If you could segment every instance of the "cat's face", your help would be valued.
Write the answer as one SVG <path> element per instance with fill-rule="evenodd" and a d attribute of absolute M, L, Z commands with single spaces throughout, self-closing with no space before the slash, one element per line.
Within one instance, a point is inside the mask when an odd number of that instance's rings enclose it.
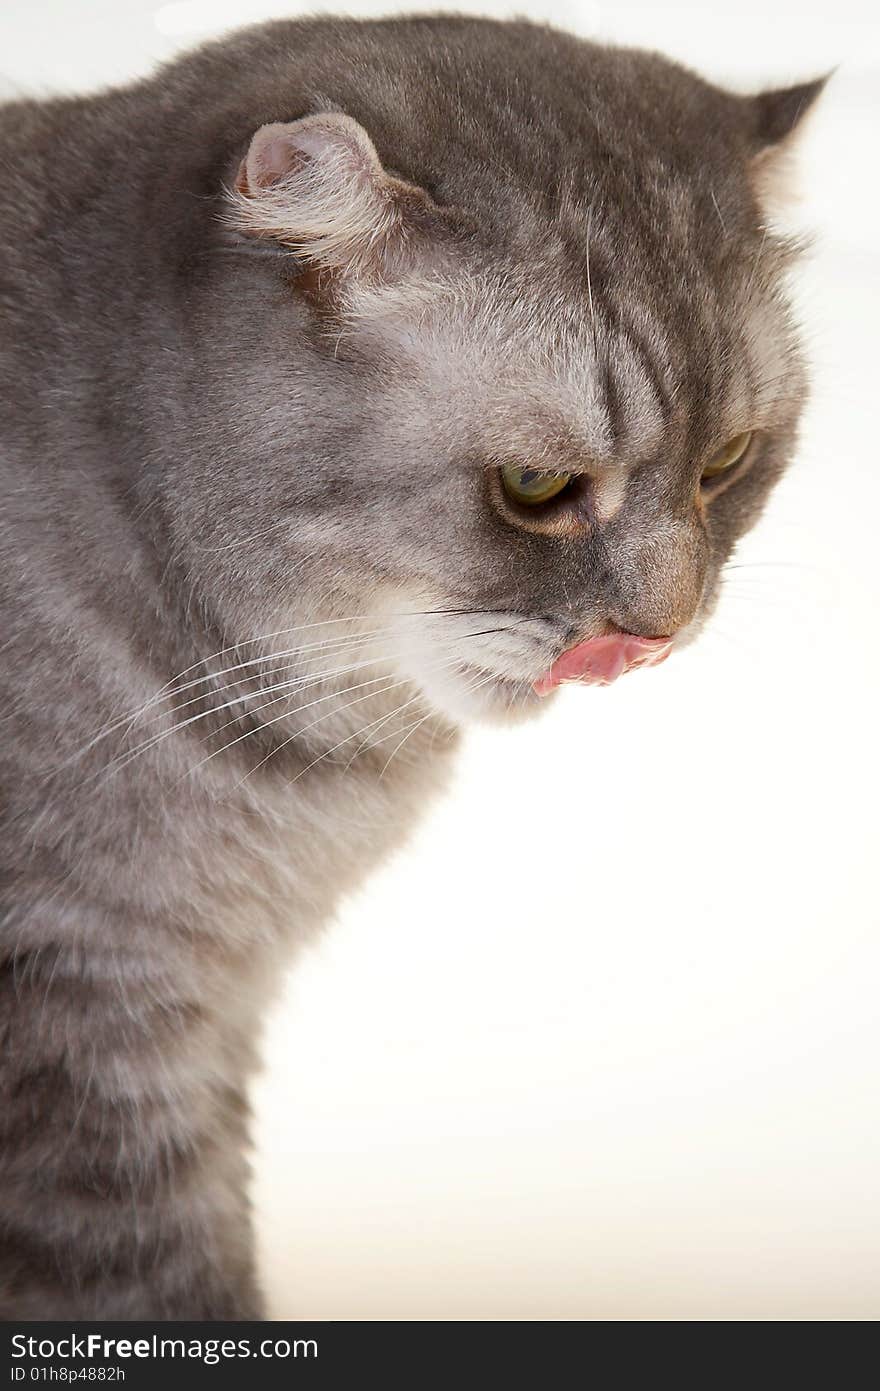
<path fill-rule="evenodd" d="M 589 661 L 553 667 L 560 655 L 606 633 L 689 641 L 714 606 L 722 569 L 739 537 L 752 525 L 791 454 L 804 390 L 803 374 L 780 286 L 782 247 L 766 228 L 755 189 L 769 150 L 788 135 L 813 88 L 750 102 L 723 95 L 653 58 L 639 60 L 663 69 L 666 107 L 646 106 L 635 134 L 582 147 L 548 126 L 554 170 L 531 186 L 516 162 L 493 172 L 494 209 L 467 197 L 474 174 L 434 175 L 431 193 L 385 170 L 367 133 L 349 117 L 322 115 L 257 131 L 237 178 L 233 217 L 239 231 L 290 249 L 279 268 L 292 322 L 272 328 L 278 353 L 295 330 L 304 380 L 292 371 L 271 421 L 272 436 L 289 427 L 292 467 L 286 502 L 309 524 L 310 580 L 343 613 L 358 601 L 385 633 L 393 668 L 418 684 L 432 705 L 451 719 L 535 709 L 551 670 L 596 675 Z M 387 165 L 411 175 L 412 162 L 385 155 Z M 696 151 L 693 136 L 708 121 L 713 128 Z"/>

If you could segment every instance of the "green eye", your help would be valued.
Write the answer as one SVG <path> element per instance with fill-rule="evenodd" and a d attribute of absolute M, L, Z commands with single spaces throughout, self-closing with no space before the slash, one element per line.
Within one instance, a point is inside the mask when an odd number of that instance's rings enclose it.
<path fill-rule="evenodd" d="M 565 473 L 551 473 L 533 469 L 507 465 L 500 470 L 504 488 L 508 495 L 516 502 L 526 506 L 537 506 L 545 503 L 561 493 L 570 483 L 572 475 Z"/>
<path fill-rule="evenodd" d="M 730 468 L 741 460 L 749 446 L 752 438 L 752 432 L 745 432 L 734 437 L 725 444 L 713 457 L 703 471 L 702 480 L 711 480 Z"/>

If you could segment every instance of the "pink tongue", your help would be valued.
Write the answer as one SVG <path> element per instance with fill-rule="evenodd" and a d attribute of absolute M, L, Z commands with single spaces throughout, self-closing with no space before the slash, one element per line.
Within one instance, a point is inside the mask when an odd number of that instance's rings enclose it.
<path fill-rule="evenodd" d="M 549 671 L 535 682 L 533 688 L 538 695 L 544 696 L 563 683 L 574 682 L 596 685 L 608 685 L 625 672 L 637 667 L 655 665 L 666 659 L 672 648 L 673 640 L 666 637 L 647 638 L 625 633 L 613 633 L 584 641 L 564 652 L 552 665 Z"/>

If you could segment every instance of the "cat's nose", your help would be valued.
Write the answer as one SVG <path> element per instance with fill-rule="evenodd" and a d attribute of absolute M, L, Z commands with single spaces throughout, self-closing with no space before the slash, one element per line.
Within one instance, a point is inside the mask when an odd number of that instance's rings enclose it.
<path fill-rule="evenodd" d="M 695 518 L 677 519 L 660 517 L 646 522 L 639 536 L 623 533 L 605 547 L 609 557 L 609 576 L 605 592 L 607 616 L 620 632 L 647 637 L 674 634 L 688 625 L 699 610 L 708 571 L 709 549 L 705 531 Z"/>
<path fill-rule="evenodd" d="M 668 657 L 672 649 L 674 640 L 671 636 L 647 637 L 619 631 L 582 641 L 561 654 L 553 663 L 548 671 L 532 684 L 537 695 L 546 695 L 561 684 L 572 682 L 594 685 L 609 685 L 624 673 L 638 667 L 657 665 Z"/>

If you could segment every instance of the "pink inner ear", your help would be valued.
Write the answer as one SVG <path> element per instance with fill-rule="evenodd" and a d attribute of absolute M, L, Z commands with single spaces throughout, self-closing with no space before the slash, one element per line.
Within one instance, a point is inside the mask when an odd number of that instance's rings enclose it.
<path fill-rule="evenodd" d="M 366 179 L 382 175 L 381 166 L 366 136 L 352 120 L 338 113 L 327 113 L 288 123 L 274 123 L 259 128 L 253 136 L 243 168 L 245 191 L 270 188 L 297 175 L 311 162 L 332 164 L 349 175 L 361 175 Z"/>
<path fill-rule="evenodd" d="M 282 124 L 263 126 L 253 136 L 243 169 L 246 184 L 250 189 L 270 187 L 284 180 L 301 169 L 313 152 L 303 148 L 303 142 L 292 138 L 290 127 Z"/>

